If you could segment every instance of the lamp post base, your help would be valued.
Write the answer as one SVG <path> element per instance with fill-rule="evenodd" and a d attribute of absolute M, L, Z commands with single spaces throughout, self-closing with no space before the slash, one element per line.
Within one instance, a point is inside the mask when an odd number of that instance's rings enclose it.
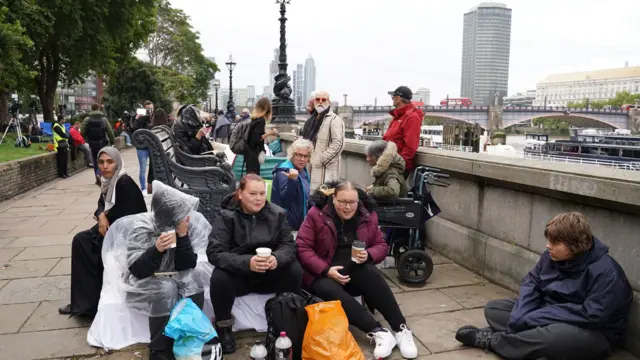
<path fill-rule="evenodd" d="M 273 112 L 273 116 L 272 123 L 289 124 L 297 123 L 295 116 L 295 105 L 292 103 L 278 103 L 272 104 Z"/>

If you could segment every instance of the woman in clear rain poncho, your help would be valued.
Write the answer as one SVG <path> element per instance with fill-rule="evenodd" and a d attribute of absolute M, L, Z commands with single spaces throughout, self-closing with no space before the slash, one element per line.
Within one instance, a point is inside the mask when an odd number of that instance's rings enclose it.
<path fill-rule="evenodd" d="M 151 354 L 149 359 L 172 359 L 173 339 L 162 334 L 173 306 L 182 298 L 189 297 L 202 309 L 204 301 L 204 286 L 208 284 L 212 268 L 206 258 L 206 249 L 211 226 L 201 213 L 196 212 L 200 200 L 154 180 L 150 212 L 126 217 L 119 220 L 110 228 L 103 245 L 104 283 L 98 314 L 90 332 L 90 344 L 92 338 L 99 338 L 103 347 L 112 348 L 104 339 L 120 331 L 128 334 L 131 330 L 116 318 L 126 318 L 123 313 L 148 315 Z M 121 346 L 140 338 L 139 334 L 130 334 L 134 339 L 117 339 Z M 113 310 L 114 314 L 109 314 L 111 308 L 120 310 Z M 108 329 L 115 326 L 119 329 Z M 122 311 L 123 305 L 127 311 Z"/>

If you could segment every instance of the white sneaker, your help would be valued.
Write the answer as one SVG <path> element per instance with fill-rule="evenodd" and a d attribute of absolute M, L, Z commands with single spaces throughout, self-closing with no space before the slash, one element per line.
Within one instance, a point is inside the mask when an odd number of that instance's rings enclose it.
<path fill-rule="evenodd" d="M 376 360 L 381 358 L 385 358 L 391 355 L 393 348 L 397 345 L 396 339 L 391 333 L 388 329 L 383 329 L 375 333 L 371 333 L 367 335 L 369 339 L 375 341 L 374 357 Z"/>
<path fill-rule="evenodd" d="M 417 346 L 414 341 L 412 333 L 405 324 L 400 325 L 401 331 L 396 333 L 395 337 L 397 344 L 402 356 L 407 359 L 413 359 L 417 358 L 418 354 Z"/>

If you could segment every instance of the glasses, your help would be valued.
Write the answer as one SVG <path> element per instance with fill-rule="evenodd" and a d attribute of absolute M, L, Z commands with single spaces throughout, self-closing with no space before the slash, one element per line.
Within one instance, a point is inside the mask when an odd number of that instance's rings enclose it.
<path fill-rule="evenodd" d="M 326 98 L 315 98 L 315 102 L 324 103 L 324 102 L 328 102 L 330 100 Z"/>
<path fill-rule="evenodd" d="M 351 201 L 341 200 L 337 200 L 338 204 L 342 207 L 352 207 L 357 206 L 358 202 L 359 201 Z"/>
<path fill-rule="evenodd" d="M 305 155 L 297 153 L 296 153 L 293 155 L 297 158 L 302 159 L 310 159 L 311 155 Z"/>

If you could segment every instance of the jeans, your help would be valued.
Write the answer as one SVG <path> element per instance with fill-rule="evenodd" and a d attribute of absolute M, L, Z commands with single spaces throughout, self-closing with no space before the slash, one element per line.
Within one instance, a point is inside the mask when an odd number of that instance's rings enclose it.
<path fill-rule="evenodd" d="M 93 164 L 94 172 L 96 176 L 100 175 L 100 173 L 97 159 L 98 153 L 101 149 L 103 147 L 97 146 L 93 146 L 89 145 L 90 150 L 91 154 L 91 160 Z"/>
<path fill-rule="evenodd" d="M 125 141 L 127 146 L 132 146 L 131 139 L 130 135 L 126 132 L 122 132 L 121 135 L 125 137 Z"/>
<path fill-rule="evenodd" d="M 589 330 L 563 323 L 556 323 L 546 326 L 538 327 L 516 333 L 505 333 L 511 312 L 517 299 L 491 300 L 484 308 L 485 318 L 494 332 L 491 341 L 491 349 L 500 356 L 508 360 L 531 359 L 576 360 L 597 360 L 606 359 L 611 352 L 611 347 L 607 339 L 600 331 Z"/>
<path fill-rule="evenodd" d="M 407 323 L 391 290 L 380 272 L 373 263 L 368 262 L 364 264 L 351 266 L 350 274 L 351 280 L 344 286 L 329 277 L 320 277 L 313 281 L 310 287 L 311 292 L 315 295 L 326 301 L 340 300 L 348 319 L 349 323 L 364 332 L 369 333 L 381 326 L 368 311 L 359 303 L 352 297 L 362 295 L 366 300 L 367 304 L 379 311 L 388 322 L 392 330 L 397 332 L 401 330 L 401 325 Z"/>
<path fill-rule="evenodd" d="M 86 144 L 81 144 L 77 146 L 77 149 L 82 152 L 83 152 L 85 159 L 85 164 L 88 166 L 93 166 L 92 163 L 92 156 L 91 151 L 88 145 Z"/>
<path fill-rule="evenodd" d="M 149 150 L 143 149 L 136 149 L 139 165 L 139 177 L 140 187 L 142 191 L 146 191 L 146 175 L 147 165 L 149 157 Z"/>

